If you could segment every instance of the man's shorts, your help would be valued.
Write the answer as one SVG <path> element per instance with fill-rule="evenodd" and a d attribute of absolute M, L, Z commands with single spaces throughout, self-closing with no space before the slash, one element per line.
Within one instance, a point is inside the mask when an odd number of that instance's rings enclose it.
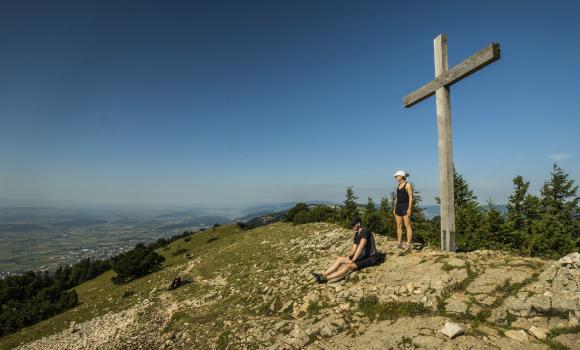
<path fill-rule="evenodd" d="M 384 256 L 381 257 L 381 254 L 378 254 L 378 253 L 371 256 L 355 261 L 354 264 L 357 265 L 357 269 L 362 269 L 371 266 L 377 265 L 383 262 L 384 260 Z"/>

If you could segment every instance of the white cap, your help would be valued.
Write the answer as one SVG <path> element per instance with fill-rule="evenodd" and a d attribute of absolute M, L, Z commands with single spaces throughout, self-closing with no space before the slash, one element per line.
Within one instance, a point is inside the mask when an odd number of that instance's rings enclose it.
<path fill-rule="evenodd" d="M 407 177 L 410 175 L 406 173 L 406 172 L 402 170 L 398 170 L 398 171 L 394 173 L 393 177 L 400 176 Z"/>

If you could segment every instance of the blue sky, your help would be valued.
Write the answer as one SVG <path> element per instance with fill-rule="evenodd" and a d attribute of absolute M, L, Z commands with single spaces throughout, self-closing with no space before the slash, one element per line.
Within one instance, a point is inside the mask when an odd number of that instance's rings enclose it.
<path fill-rule="evenodd" d="M 395 187 L 391 174 L 401 168 L 408 171 L 425 204 L 433 203 L 438 191 L 437 131 L 434 97 L 408 109 L 402 109 L 402 97 L 433 78 L 433 38 L 443 31 L 448 37 L 450 67 L 492 42 L 501 42 L 502 59 L 451 87 L 455 168 L 468 180 L 482 202 L 489 198 L 504 204 L 512 189 L 511 179 L 519 173 L 531 182 L 534 193 L 548 176 L 554 159 L 578 182 L 580 178 L 580 101 L 577 84 L 580 79 L 580 27 L 577 22 L 580 5 L 572 1 L 485 1 L 467 6 L 464 1 L 256 1 L 119 1 L 31 2 L 0 2 L 0 198 L 7 203 L 52 205 L 92 203 L 167 205 L 243 205 L 248 203 L 311 200 L 343 200 L 345 186 L 352 185 L 363 202 L 369 194 L 377 200 Z"/>

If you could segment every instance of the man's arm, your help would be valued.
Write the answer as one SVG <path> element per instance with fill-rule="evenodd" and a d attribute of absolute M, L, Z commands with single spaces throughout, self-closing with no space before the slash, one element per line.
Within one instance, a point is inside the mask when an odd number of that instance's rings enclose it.
<path fill-rule="evenodd" d="M 367 242 L 367 239 L 365 238 L 361 238 L 360 242 L 357 247 L 356 251 L 353 258 L 350 260 L 353 261 L 353 262 L 357 260 L 361 255 Z"/>
<path fill-rule="evenodd" d="M 352 260 L 352 258 L 354 255 L 355 254 L 357 245 L 355 244 L 353 244 L 350 251 L 347 256 L 348 258 Z"/>
<path fill-rule="evenodd" d="M 409 205 L 407 213 L 408 216 L 411 216 L 412 207 L 413 199 L 413 189 L 411 184 L 410 183 L 408 187 L 407 185 L 407 191 L 409 198 Z"/>

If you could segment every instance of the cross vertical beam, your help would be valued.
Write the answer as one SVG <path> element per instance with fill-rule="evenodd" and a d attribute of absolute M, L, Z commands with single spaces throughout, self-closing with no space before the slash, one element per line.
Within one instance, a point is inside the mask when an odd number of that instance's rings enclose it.
<path fill-rule="evenodd" d="M 418 89 L 403 98 L 403 107 L 408 108 L 434 95 L 436 96 L 436 101 L 438 136 L 439 171 L 440 175 L 440 202 L 441 224 L 441 250 L 455 253 L 455 214 L 454 191 L 454 169 L 452 149 L 452 139 L 450 97 L 450 86 L 494 62 L 500 58 L 500 43 L 492 43 L 454 67 L 449 70 L 448 63 L 447 36 L 441 33 L 434 41 L 435 78 Z"/>
<path fill-rule="evenodd" d="M 451 118 L 450 97 L 450 90 L 449 86 L 442 86 L 435 91 L 437 116 L 440 183 L 440 198 L 441 228 L 441 249 L 444 251 L 455 252 L 455 218 L 454 195 L 454 185 Z M 447 39 L 445 34 L 441 34 L 434 39 L 435 78 L 444 75 L 448 70 L 448 60 Z"/>

